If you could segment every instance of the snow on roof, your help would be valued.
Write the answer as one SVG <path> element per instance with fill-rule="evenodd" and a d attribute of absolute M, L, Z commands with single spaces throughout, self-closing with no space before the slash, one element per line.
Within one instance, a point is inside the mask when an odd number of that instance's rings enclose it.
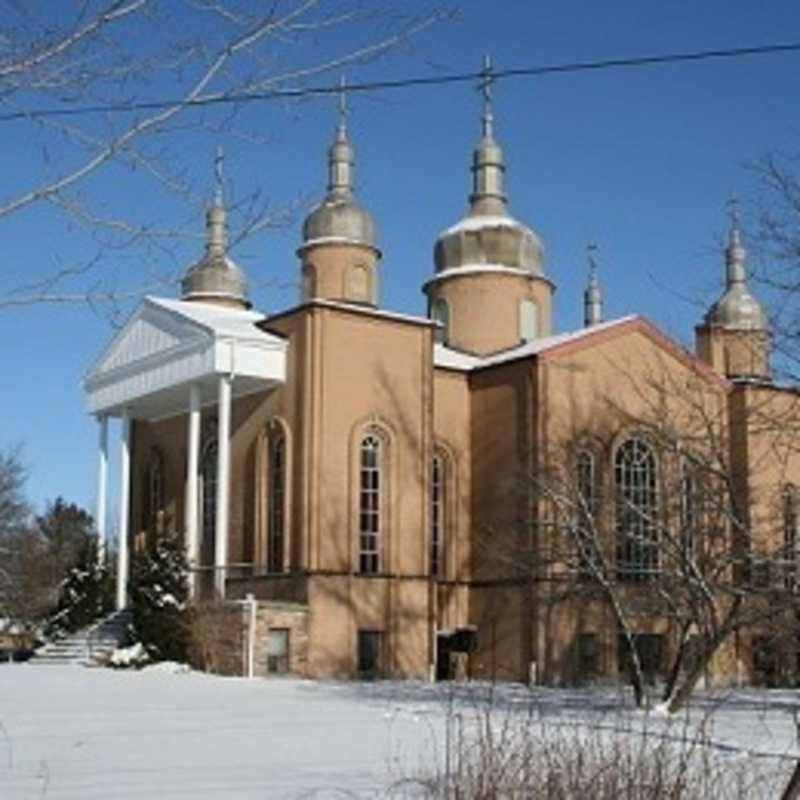
<path fill-rule="evenodd" d="M 466 216 L 458 222 L 444 230 L 439 235 L 440 238 L 461 231 L 469 231 L 487 228 L 501 227 L 522 228 L 527 227 L 512 217 L 507 215 L 477 215 L 473 216 Z"/>
<path fill-rule="evenodd" d="M 351 303 L 326 299 L 316 298 L 308 302 L 310 304 L 350 311 L 380 318 L 389 319 L 436 327 L 438 323 L 426 317 L 423 317 L 388 311 L 355 303 Z"/>
<path fill-rule="evenodd" d="M 483 273 L 508 273 L 523 276 L 529 276 L 532 274 L 529 270 L 505 266 L 500 264 L 478 263 L 472 264 L 468 263 L 455 267 L 449 268 L 436 273 L 427 283 L 431 283 L 441 279 L 453 276 L 459 276 L 472 273 L 476 274 Z M 543 277 L 540 274 L 536 277 Z"/>
<path fill-rule="evenodd" d="M 535 355 L 569 342 L 576 341 L 599 332 L 613 328 L 637 319 L 637 315 L 630 315 L 602 323 L 578 330 L 542 338 L 527 342 L 511 349 L 487 356 L 477 356 L 457 351 L 437 343 L 434 348 L 434 366 L 464 371 L 469 371 L 499 364 Z"/>
<path fill-rule="evenodd" d="M 205 328 L 210 332 L 222 337 L 246 338 L 266 342 L 271 341 L 282 348 L 285 344 L 282 339 L 257 327 L 256 323 L 265 320 L 265 314 L 256 311 L 222 306 L 217 304 L 193 301 L 192 302 L 147 296 L 145 300 L 150 304 L 182 317 Z"/>

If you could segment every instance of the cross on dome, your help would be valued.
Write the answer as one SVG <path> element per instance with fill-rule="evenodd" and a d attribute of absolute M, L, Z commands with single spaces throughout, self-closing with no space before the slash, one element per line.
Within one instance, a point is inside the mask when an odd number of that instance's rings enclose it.
<path fill-rule="evenodd" d="M 345 137 L 347 128 L 347 118 L 350 113 L 347 102 L 347 86 L 346 75 L 341 75 L 338 94 L 339 129 L 340 137 Z"/>
<path fill-rule="evenodd" d="M 597 264 L 595 255 L 599 249 L 597 243 L 589 243 L 586 248 L 590 274 L 589 277 L 590 283 L 596 281 L 597 269 Z"/>
<path fill-rule="evenodd" d="M 492 86 L 496 79 L 494 75 L 490 54 L 484 55 L 484 65 L 481 74 L 479 89 L 483 95 L 484 103 L 484 107 L 482 120 L 483 124 L 483 136 L 490 139 L 493 135 L 493 122 L 492 97 Z"/>

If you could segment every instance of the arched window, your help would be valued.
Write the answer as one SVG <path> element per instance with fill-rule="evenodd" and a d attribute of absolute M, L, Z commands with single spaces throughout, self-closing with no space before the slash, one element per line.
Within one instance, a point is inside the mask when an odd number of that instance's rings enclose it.
<path fill-rule="evenodd" d="M 302 269 L 301 302 L 307 302 L 313 299 L 316 295 L 316 282 L 315 267 L 311 264 L 305 264 Z"/>
<path fill-rule="evenodd" d="M 521 342 L 528 342 L 537 338 L 538 332 L 537 306 L 533 301 L 525 299 L 520 301 L 519 306 L 519 337 Z"/>
<path fill-rule="evenodd" d="M 347 271 L 345 298 L 357 302 L 370 302 L 369 289 L 369 276 L 367 267 L 361 263 L 350 267 Z"/>
<path fill-rule="evenodd" d="M 449 340 L 450 314 L 449 303 L 443 299 L 437 299 L 433 301 L 431 308 L 431 318 L 435 321 L 439 323 L 441 327 L 437 327 L 435 331 L 435 340 L 440 343 L 447 344 Z"/>
<path fill-rule="evenodd" d="M 147 470 L 147 478 L 145 516 L 145 527 L 156 533 L 163 523 L 162 517 L 164 509 L 164 469 L 163 456 L 160 450 L 154 448 L 151 453 Z"/>
<path fill-rule="evenodd" d="M 584 513 L 590 515 L 594 515 L 595 505 L 595 466 L 593 454 L 587 450 L 582 450 L 578 452 L 576 460 L 576 485 L 578 496 L 578 501 Z"/>
<path fill-rule="evenodd" d="M 214 438 L 207 441 L 203 448 L 201 464 L 202 500 L 201 504 L 202 520 L 202 535 L 200 551 L 200 563 L 207 566 L 214 564 L 215 552 L 216 526 L 218 467 L 218 440 Z"/>
<path fill-rule="evenodd" d="M 619 578 L 629 580 L 644 580 L 656 573 L 659 568 L 658 534 L 657 467 L 655 456 L 651 448 L 640 439 L 632 438 L 620 445 L 615 456 L 615 479 L 617 503 L 616 514 L 617 549 L 617 566 Z"/>
<path fill-rule="evenodd" d="M 371 433 L 363 437 L 360 444 L 359 461 L 359 569 L 360 573 L 373 574 L 380 572 L 381 564 L 380 554 L 383 510 L 382 506 L 383 460 L 383 443 L 377 434 Z"/>
<path fill-rule="evenodd" d="M 576 535 L 578 551 L 579 570 L 588 574 L 593 572 L 599 564 L 597 533 L 597 527 L 595 523 L 596 500 L 595 485 L 595 461 L 593 453 L 585 449 L 578 452 L 575 460 L 576 518 Z"/>
<path fill-rule="evenodd" d="M 697 487 L 695 469 L 692 463 L 687 457 L 681 460 L 680 470 L 680 538 L 683 557 L 687 562 L 695 557 L 695 553 L 698 506 Z"/>
<path fill-rule="evenodd" d="M 284 567 L 286 528 L 285 502 L 286 498 L 286 437 L 281 425 L 277 423 L 272 426 L 268 441 L 267 508 L 267 567 L 269 572 L 282 572 Z"/>
<path fill-rule="evenodd" d="M 783 554 L 785 578 L 784 582 L 786 587 L 794 590 L 797 586 L 797 575 L 800 552 L 800 531 L 798 527 L 800 523 L 800 496 L 797 486 L 789 484 L 785 487 L 783 501 Z"/>
<path fill-rule="evenodd" d="M 430 491 L 431 513 L 430 564 L 431 575 L 435 578 L 444 578 L 446 573 L 447 524 L 447 486 L 448 468 L 445 455 L 441 452 L 436 452 L 432 458 Z"/>

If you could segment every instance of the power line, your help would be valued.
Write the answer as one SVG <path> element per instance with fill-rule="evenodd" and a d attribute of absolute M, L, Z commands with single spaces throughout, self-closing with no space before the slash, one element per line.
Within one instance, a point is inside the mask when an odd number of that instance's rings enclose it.
<path fill-rule="evenodd" d="M 13 112 L 0 115 L 0 122 L 86 115 L 98 113 L 127 113 L 140 110 L 161 110 L 177 106 L 191 108 L 297 98 L 319 95 L 337 94 L 341 92 L 340 84 L 325 86 L 227 94 L 191 100 L 169 99 L 110 105 L 97 105 L 74 108 L 51 108 Z M 800 42 L 747 47 L 666 54 L 595 61 L 584 61 L 491 71 L 493 79 L 525 77 L 648 66 L 783 53 L 800 52 Z M 485 71 L 481 71 L 430 77 L 413 77 L 402 79 L 347 84 L 347 92 L 363 92 L 418 87 L 436 86 L 454 83 L 475 82 L 485 79 Z"/>

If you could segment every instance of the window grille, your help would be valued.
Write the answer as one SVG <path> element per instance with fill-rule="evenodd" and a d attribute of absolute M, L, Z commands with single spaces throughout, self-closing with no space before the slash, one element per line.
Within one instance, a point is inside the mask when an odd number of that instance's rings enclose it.
<path fill-rule="evenodd" d="M 444 556 L 445 540 L 446 512 L 445 503 L 446 499 L 445 492 L 446 470 L 444 456 L 440 454 L 435 454 L 432 461 L 431 470 L 431 521 L 430 562 L 431 576 L 438 578 L 443 577 L 445 570 Z"/>
<path fill-rule="evenodd" d="M 284 568 L 285 529 L 286 463 L 286 437 L 278 424 L 270 434 L 268 446 L 268 470 L 267 483 L 268 487 L 267 522 L 268 562 L 267 567 L 269 572 L 282 572 Z"/>
<path fill-rule="evenodd" d="M 659 571 L 657 480 L 657 469 L 656 460 L 651 448 L 641 440 L 633 438 L 626 441 L 618 448 L 615 458 L 615 481 L 617 493 L 616 525 L 617 539 L 617 571 L 620 578 L 626 580 L 645 580 Z"/>
<path fill-rule="evenodd" d="M 381 506 L 382 474 L 382 443 L 376 435 L 370 434 L 362 439 L 360 450 L 360 480 L 359 525 L 360 534 L 359 569 L 361 573 L 372 574 L 380 572 L 380 543 L 382 510 Z"/>

